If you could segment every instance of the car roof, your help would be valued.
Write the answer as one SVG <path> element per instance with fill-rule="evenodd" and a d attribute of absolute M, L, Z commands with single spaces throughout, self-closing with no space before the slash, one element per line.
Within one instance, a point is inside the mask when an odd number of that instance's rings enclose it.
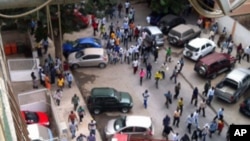
<path fill-rule="evenodd" d="M 174 20 L 172 19 L 180 18 L 178 16 L 171 14 L 164 16 L 161 20 L 161 21 L 165 21 L 168 22 Z"/>
<path fill-rule="evenodd" d="M 171 29 L 174 30 L 175 30 L 184 32 L 190 29 L 190 26 L 185 24 L 182 24 L 178 25 L 175 27 Z"/>
<path fill-rule="evenodd" d="M 146 116 L 128 115 L 130 116 L 126 116 L 126 126 L 134 126 L 148 128 L 152 125 L 152 121 L 150 117 Z"/>
<path fill-rule="evenodd" d="M 105 97 L 110 96 L 110 97 L 114 96 L 114 89 L 107 87 L 96 87 L 98 88 L 93 88 L 91 91 L 91 96 L 94 97 Z"/>
<path fill-rule="evenodd" d="M 100 45 L 101 43 L 100 39 L 92 37 L 83 37 L 85 38 L 80 38 L 76 40 L 82 44 L 85 43 L 94 43 Z"/>
<path fill-rule="evenodd" d="M 250 75 L 250 70 L 242 68 L 237 68 L 233 70 L 225 77 L 232 80 L 236 80 L 234 81 L 239 82 L 247 76 L 245 75 Z"/>
<path fill-rule="evenodd" d="M 104 49 L 102 48 L 86 48 L 82 50 L 82 52 L 83 50 L 85 55 L 90 54 L 94 54 L 103 55 L 104 53 Z"/>
<path fill-rule="evenodd" d="M 144 27 L 146 28 L 150 31 L 152 35 L 158 34 L 162 34 L 162 31 L 156 26 L 148 26 Z"/>
<path fill-rule="evenodd" d="M 210 40 L 206 38 L 196 38 L 192 40 L 187 44 L 195 48 L 199 48 L 203 45 L 209 42 L 209 44 L 211 40 Z"/>
<path fill-rule="evenodd" d="M 222 60 L 230 56 L 231 55 L 229 55 L 225 53 L 219 53 L 215 52 L 213 53 L 202 58 L 201 58 L 199 62 L 201 62 L 205 64 L 209 65 L 219 60 Z"/>

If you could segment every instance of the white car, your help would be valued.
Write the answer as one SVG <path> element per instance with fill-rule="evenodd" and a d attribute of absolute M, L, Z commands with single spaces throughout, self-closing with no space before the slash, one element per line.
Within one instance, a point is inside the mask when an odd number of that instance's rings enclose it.
<path fill-rule="evenodd" d="M 184 56 L 193 60 L 196 61 L 209 54 L 215 51 L 216 45 L 213 41 L 206 38 L 196 38 L 192 40 L 185 46 L 183 53 Z"/>
<path fill-rule="evenodd" d="M 112 137 L 114 134 L 119 133 L 133 135 L 148 135 L 152 136 L 154 133 L 154 128 L 152 124 L 152 118 L 147 116 L 142 116 L 131 115 L 127 116 L 122 116 L 116 119 L 112 119 L 109 121 L 108 122 L 104 130 L 107 139 Z"/>

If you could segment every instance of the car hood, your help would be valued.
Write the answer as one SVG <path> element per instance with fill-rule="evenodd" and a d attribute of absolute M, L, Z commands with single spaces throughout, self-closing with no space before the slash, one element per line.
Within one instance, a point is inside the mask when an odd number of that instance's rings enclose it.
<path fill-rule="evenodd" d="M 133 102 L 132 99 L 131 95 L 129 93 L 125 92 L 120 92 L 121 96 L 121 103 L 128 103 L 129 104 Z"/>
<path fill-rule="evenodd" d="M 70 52 L 73 48 L 73 43 L 69 42 L 67 42 L 63 44 L 63 52 Z"/>
<path fill-rule="evenodd" d="M 112 120 L 109 120 L 105 128 L 105 134 L 108 136 L 112 135 L 116 133 L 116 130 L 114 128 L 115 119 L 110 119 Z"/>

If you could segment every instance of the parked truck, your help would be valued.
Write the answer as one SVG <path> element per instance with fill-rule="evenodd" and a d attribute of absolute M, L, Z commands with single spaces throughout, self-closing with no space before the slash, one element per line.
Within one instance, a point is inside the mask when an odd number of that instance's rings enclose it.
<path fill-rule="evenodd" d="M 173 28 L 172 28 L 168 34 L 168 42 L 172 45 L 178 46 L 182 47 L 191 40 L 195 38 L 200 36 L 201 32 L 201 29 L 197 26 L 186 24 L 181 24 L 177 26 Z"/>
<path fill-rule="evenodd" d="M 237 68 L 233 70 L 223 79 L 223 80 L 216 85 L 215 92 L 215 96 L 229 103 L 236 103 L 239 99 L 241 95 L 245 94 L 248 89 L 250 85 L 250 71 L 249 69 L 241 68 Z"/>

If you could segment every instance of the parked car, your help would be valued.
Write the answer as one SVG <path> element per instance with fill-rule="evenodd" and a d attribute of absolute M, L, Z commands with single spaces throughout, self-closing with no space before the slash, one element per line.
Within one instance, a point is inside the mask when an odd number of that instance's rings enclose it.
<path fill-rule="evenodd" d="M 174 27 L 180 24 L 185 24 L 186 22 L 184 18 L 170 14 L 168 15 L 167 15 L 162 18 L 161 19 L 158 24 L 159 27 L 163 33 L 163 34 L 167 35 L 170 30 Z"/>
<path fill-rule="evenodd" d="M 92 89 L 90 95 L 87 100 L 87 105 L 89 110 L 95 114 L 99 114 L 103 111 L 108 111 L 119 110 L 123 113 L 127 113 L 133 106 L 133 100 L 131 96 L 128 92 L 121 92 L 116 90 L 116 89 L 108 87 L 97 87 Z"/>
<path fill-rule="evenodd" d="M 192 25 L 181 24 L 171 29 L 168 34 L 168 42 L 172 45 L 177 46 L 181 46 L 181 48 L 184 44 L 188 43 L 191 40 L 195 38 L 200 36 L 201 32 L 201 29 L 199 27 Z"/>
<path fill-rule="evenodd" d="M 207 78 L 214 78 L 221 73 L 227 71 L 227 70 L 231 70 L 234 68 L 236 60 L 236 58 L 228 54 L 224 53 L 219 53 L 215 52 L 202 58 L 195 64 L 194 69 L 199 75 L 204 77 Z"/>
<path fill-rule="evenodd" d="M 163 46 L 164 44 L 164 36 L 161 30 L 156 26 L 147 26 L 143 29 L 147 34 L 147 35 L 145 39 L 146 40 L 150 42 L 152 42 L 154 40 L 156 41 L 156 45 L 159 46 Z"/>
<path fill-rule="evenodd" d="M 50 124 L 48 116 L 45 112 L 41 112 L 25 111 L 21 111 L 21 114 L 27 125 L 28 124 L 33 124 L 37 123 L 45 126 L 49 126 Z"/>
<path fill-rule="evenodd" d="M 80 26 L 77 28 L 85 28 L 89 25 L 89 21 L 90 21 L 88 17 L 88 15 L 85 15 L 81 13 L 81 12 L 76 9 L 75 8 L 73 13 L 74 17 L 74 21 L 76 24 L 76 26 Z"/>
<path fill-rule="evenodd" d="M 249 97 L 245 99 L 240 105 L 239 111 L 245 115 L 249 117 L 250 117 L 250 97 Z"/>
<path fill-rule="evenodd" d="M 196 61 L 209 54 L 215 51 L 216 45 L 213 41 L 206 38 L 196 38 L 192 40 L 185 46 L 183 53 L 184 56 L 193 60 Z"/>
<path fill-rule="evenodd" d="M 91 37 L 86 37 L 84 38 L 80 38 L 72 42 L 67 41 L 67 42 L 63 44 L 63 53 L 66 58 L 67 58 L 68 55 L 73 52 L 79 51 L 86 48 L 102 48 L 101 40 L 97 38 Z"/>
<path fill-rule="evenodd" d="M 28 137 L 29 137 L 31 141 L 50 141 L 54 140 L 53 134 L 50 128 L 43 126 L 39 124 L 31 124 L 27 126 L 28 133 L 29 133 Z"/>
<path fill-rule="evenodd" d="M 122 116 L 116 119 L 113 119 L 109 120 L 104 130 L 106 138 L 108 139 L 109 138 L 113 135 L 117 133 L 127 134 L 130 135 L 148 135 L 152 136 L 154 133 L 154 129 L 153 125 L 152 118 L 147 116 L 130 115 L 128 116 Z"/>
<path fill-rule="evenodd" d="M 241 68 L 237 68 L 233 70 L 227 75 L 227 76 L 216 85 L 215 92 L 215 96 L 229 103 L 233 103 L 237 102 L 242 95 L 246 93 L 250 86 L 250 71 L 249 69 Z"/>
<path fill-rule="evenodd" d="M 106 51 L 102 48 L 87 48 L 80 51 L 69 54 L 68 59 L 68 63 L 71 68 L 76 69 L 80 67 L 91 67 L 98 66 L 100 68 L 105 68 L 107 66 L 108 62 L 108 57 Z"/>
<path fill-rule="evenodd" d="M 152 12 L 147 16 L 150 17 L 150 25 L 154 25 L 154 26 L 158 25 L 158 24 L 162 17 L 163 17 L 167 14 L 161 13 L 159 13 L 154 11 Z"/>

